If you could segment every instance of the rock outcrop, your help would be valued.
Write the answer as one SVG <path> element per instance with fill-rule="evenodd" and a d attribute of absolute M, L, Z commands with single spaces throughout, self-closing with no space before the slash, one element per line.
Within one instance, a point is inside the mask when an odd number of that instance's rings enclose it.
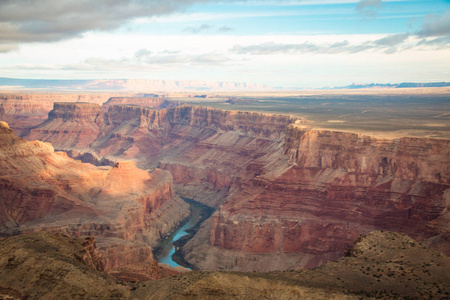
<path fill-rule="evenodd" d="M 99 105 L 91 103 L 56 102 L 53 109 L 48 114 L 48 119 L 37 128 L 31 129 L 27 136 L 28 140 L 33 140 L 43 135 L 48 135 L 46 141 L 58 146 L 58 149 L 76 149 L 87 150 L 89 146 L 97 137 L 101 130 L 101 128 L 104 124 L 103 117 L 103 113 Z"/>
<path fill-rule="evenodd" d="M 130 297 L 129 288 L 118 284 L 114 278 L 103 273 L 103 263 L 100 255 L 96 249 L 94 239 L 70 237 L 60 234 L 54 235 L 44 231 L 36 233 L 7 238 L 0 241 L 0 299 L 74 299 L 81 298 L 122 299 Z"/>
<path fill-rule="evenodd" d="M 52 145 L 38 141 L 30 142 L 16 137 L 6 123 L 0 122 L 0 213 L 0 233 L 5 236 L 45 229 L 77 236 L 93 236 L 97 238 L 100 250 L 103 254 L 106 270 L 112 271 L 116 268 L 123 268 L 152 262 L 152 249 L 163 235 L 167 233 L 189 214 L 188 205 L 174 194 L 171 176 L 169 172 L 157 169 L 151 172 L 138 169 L 132 161 L 118 162 L 112 167 L 98 167 L 73 160 L 63 152 L 54 152 Z"/>
<path fill-rule="evenodd" d="M 55 102 L 87 102 L 101 104 L 108 100 L 111 95 L 97 94 L 71 94 L 37 93 L 35 94 L 4 94 L 0 95 L 0 112 L 3 108 L 4 114 L 0 114 L 0 121 L 5 121 L 14 129 L 16 134 L 19 136 L 26 134 L 29 128 L 39 125 L 47 119 L 48 112 L 51 111 Z"/>

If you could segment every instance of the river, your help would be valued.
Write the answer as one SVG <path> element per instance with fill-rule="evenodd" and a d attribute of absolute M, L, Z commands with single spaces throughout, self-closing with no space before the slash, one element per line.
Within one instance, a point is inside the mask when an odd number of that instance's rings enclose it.
<path fill-rule="evenodd" d="M 190 205 L 190 214 L 188 218 L 181 224 L 185 224 L 179 228 L 174 232 L 168 236 L 163 240 L 158 248 L 155 252 L 155 255 L 157 262 L 167 264 L 173 267 L 181 266 L 190 269 L 190 268 L 182 263 L 179 259 L 175 259 L 179 262 L 174 261 L 174 257 L 173 256 L 179 243 L 175 247 L 175 242 L 181 240 L 179 239 L 183 237 L 188 236 L 190 237 L 183 239 L 183 244 L 192 237 L 203 221 L 207 219 L 211 215 L 214 210 L 211 208 L 193 200 L 184 198 L 182 199 Z"/>

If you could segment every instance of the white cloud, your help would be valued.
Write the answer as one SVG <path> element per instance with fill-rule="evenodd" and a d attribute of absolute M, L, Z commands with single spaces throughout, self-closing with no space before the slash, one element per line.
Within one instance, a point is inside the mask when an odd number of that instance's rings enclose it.
<path fill-rule="evenodd" d="M 133 78 L 256 82 L 274 85 L 302 86 L 344 85 L 354 82 L 368 81 L 372 82 L 431 81 L 449 77 L 450 61 L 450 52 L 442 46 L 443 42 L 432 38 L 418 38 L 414 36 L 377 34 L 365 35 L 319 35 L 315 36 L 283 35 L 251 36 L 217 35 L 162 35 L 91 33 L 75 40 L 68 40 L 50 44 L 44 43 L 24 45 L 18 52 L 5 53 L 0 61 L 0 73 L 6 77 L 84 79 L 101 78 Z M 229 51 L 235 44 L 244 47 L 266 45 L 293 45 L 289 51 L 283 51 L 283 47 L 267 55 L 253 55 L 249 52 L 238 53 Z M 311 46 L 295 48 L 303 44 Z"/>
<path fill-rule="evenodd" d="M 360 0 L 357 4 L 356 9 L 358 12 L 366 16 L 366 17 L 370 17 L 373 18 L 377 16 L 377 9 L 379 9 L 382 5 L 382 1 L 380 0 Z"/>
<path fill-rule="evenodd" d="M 448 10 L 441 15 L 431 14 L 427 15 L 423 24 L 418 33 L 419 36 L 441 36 L 450 35 L 450 10 Z"/>
<path fill-rule="evenodd" d="M 120 0 L 116 1 L 104 0 L 91 1 L 87 0 L 42 0 L 38 1 L 20 0 L 1 0 L 0 5 L 0 43 L 13 45 L 8 47 L 3 47 L 2 51 L 16 48 L 20 43 L 41 42 L 51 42 L 58 41 L 79 36 L 86 32 L 96 30 L 104 31 L 117 28 L 138 17 L 144 17 L 168 14 L 181 10 L 192 4 L 200 2 L 205 2 L 209 0 Z"/>

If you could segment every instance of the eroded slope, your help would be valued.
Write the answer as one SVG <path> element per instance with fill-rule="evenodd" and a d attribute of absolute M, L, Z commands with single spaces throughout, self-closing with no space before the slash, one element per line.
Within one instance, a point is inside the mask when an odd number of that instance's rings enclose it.
<path fill-rule="evenodd" d="M 168 232 L 189 214 L 188 207 L 182 200 L 174 195 L 171 176 L 169 172 L 157 169 L 151 173 L 137 168 L 133 162 L 119 162 L 113 167 L 97 167 L 71 159 L 63 152 L 55 152 L 50 144 L 37 141 L 31 142 L 16 137 L 6 123 L 0 121 L 0 199 L 0 227 L 2 235 L 11 235 L 45 228 L 52 231 L 63 232 L 73 235 L 89 235 L 97 238 L 106 269 L 111 271 L 130 266 L 134 266 L 146 263 L 152 263 L 152 247 L 156 245 L 161 236 Z"/>

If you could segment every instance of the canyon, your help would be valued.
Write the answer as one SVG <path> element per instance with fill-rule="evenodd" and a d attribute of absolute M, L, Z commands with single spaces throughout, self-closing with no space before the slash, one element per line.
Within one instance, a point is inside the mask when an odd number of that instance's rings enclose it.
<path fill-rule="evenodd" d="M 17 120 L 20 136 L 30 141 L 37 140 L 51 143 L 54 148 L 74 158 L 99 165 L 98 170 L 117 169 L 120 178 L 136 179 L 133 172 L 142 173 L 133 164 L 144 170 L 151 169 L 151 180 L 165 182 L 159 185 L 163 191 L 152 189 L 147 195 L 161 194 L 167 203 L 178 203 L 176 195 L 196 200 L 217 210 L 181 250 L 186 261 L 197 268 L 208 270 L 262 271 L 287 270 L 303 267 L 312 268 L 340 258 L 358 236 L 377 230 L 402 232 L 437 250 L 450 254 L 450 228 L 448 223 L 450 200 L 450 140 L 421 137 L 384 138 L 357 133 L 310 128 L 307 120 L 296 116 L 226 110 L 175 104 L 154 99 L 118 97 L 109 99 L 102 107 L 97 103 L 55 102 L 45 121 L 27 127 Z M 108 248 L 101 245 L 107 237 L 92 229 L 77 229 L 79 234 L 94 235 L 99 242 L 99 248 L 106 257 L 117 257 L 104 260 L 109 269 L 118 269 L 117 261 L 127 261 L 116 252 L 129 252 L 128 239 L 139 240 L 142 235 L 151 236 L 163 235 L 187 214 L 187 209 L 175 218 L 163 219 L 173 211 L 157 214 L 165 206 L 148 195 L 151 199 L 135 201 L 145 213 L 141 225 L 121 223 L 122 229 L 132 227 L 135 232 L 121 235 L 120 246 Z M 135 192 L 126 188 L 128 184 L 118 184 L 116 193 Z M 14 129 L 14 113 L 2 106 Z M 39 226 L 51 228 L 50 221 L 45 221 Z M 117 235 L 119 225 L 115 225 L 113 232 Z M 26 226 L 33 229 L 33 220 Z M 76 186 L 72 190 L 88 188 Z M 120 163 L 124 160 L 134 162 Z M 95 202 L 102 198 L 93 198 Z"/>
<path fill-rule="evenodd" d="M 7 236 L 43 230 L 62 233 L 74 236 L 91 236 L 96 239 L 104 270 L 119 277 L 124 273 L 131 272 L 143 278 L 158 278 L 161 272 L 153 260 L 152 250 L 163 236 L 168 233 L 189 214 L 188 205 L 174 194 L 172 181 L 172 177 L 168 171 L 157 169 L 150 172 L 137 168 L 132 160 L 116 162 L 114 166 L 98 167 L 69 158 L 65 152 L 56 152 L 51 144 L 38 141 L 31 142 L 16 137 L 6 122 L 0 122 L 0 206 L 0 235 Z"/>

